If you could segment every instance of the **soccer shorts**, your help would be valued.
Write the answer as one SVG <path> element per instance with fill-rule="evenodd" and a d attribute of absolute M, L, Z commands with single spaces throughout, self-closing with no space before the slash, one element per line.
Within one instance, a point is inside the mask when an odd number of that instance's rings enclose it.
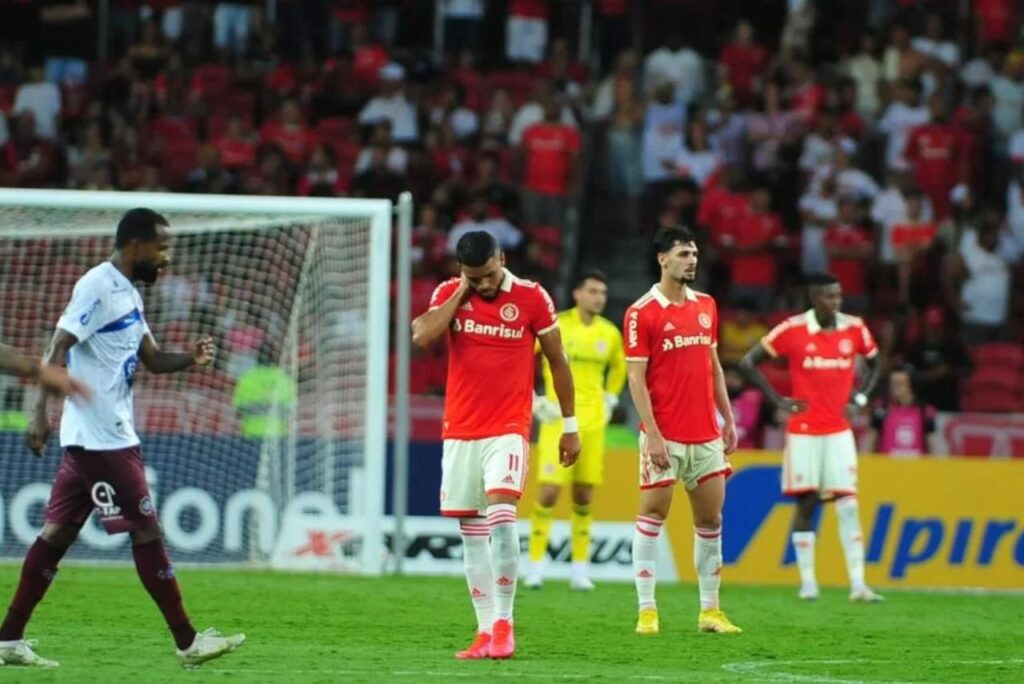
<path fill-rule="evenodd" d="M 477 517 L 486 513 L 488 495 L 505 494 L 519 498 L 522 494 L 528 466 L 529 443 L 521 434 L 507 434 L 502 436 L 473 440 L 461 440 L 447 439 L 443 442 L 442 473 L 440 505 L 442 515 L 454 517 Z"/>
<path fill-rule="evenodd" d="M 786 433 L 783 464 L 782 489 L 784 494 L 793 496 L 817 491 L 822 499 L 831 499 L 837 496 L 855 494 L 857 490 L 857 472 L 858 466 L 855 440 L 851 429 L 827 435 L 811 435 Z"/>
<path fill-rule="evenodd" d="M 561 421 L 557 420 L 541 425 L 537 443 L 539 471 L 538 483 L 562 486 L 572 483 L 599 486 L 603 481 L 605 442 L 605 428 L 603 424 L 598 428 L 580 431 L 581 451 L 575 465 L 566 468 L 560 464 L 559 443 L 562 432 Z"/>
<path fill-rule="evenodd" d="M 108 534 L 155 528 L 159 526 L 159 520 L 149 491 L 140 446 L 123 449 L 95 451 L 74 447 L 66 448 L 57 471 L 45 513 L 46 523 L 82 525 L 92 511 L 96 510 Z"/>
<path fill-rule="evenodd" d="M 678 481 L 683 483 L 687 491 L 692 491 L 704 482 L 718 476 L 727 477 L 733 472 L 725 454 L 723 440 L 717 438 L 709 442 L 697 444 L 685 444 L 666 440 L 670 464 L 669 469 L 661 470 L 643 456 L 643 450 L 646 440 L 646 434 L 641 432 L 639 442 L 641 451 L 640 464 L 640 489 L 649 489 L 670 486 Z"/>

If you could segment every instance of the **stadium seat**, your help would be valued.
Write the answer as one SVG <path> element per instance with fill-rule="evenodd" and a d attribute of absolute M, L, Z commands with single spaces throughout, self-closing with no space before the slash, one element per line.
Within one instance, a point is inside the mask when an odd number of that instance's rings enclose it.
<path fill-rule="evenodd" d="M 967 380 L 967 392 L 972 393 L 983 393 L 988 390 L 999 391 L 1016 391 L 1019 385 L 1020 373 L 1018 369 L 999 364 L 978 366 Z"/>
<path fill-rule="evenodd" d="M 990 343 L 977 346 L 973 351 L 972 357 L 977 365 L 991 365 L 1002 368 L 1024 368 L 1024 346 L 1010 343 Z"/>
<path fill-rule="evenodd" d="M 1024 410 L 1024 395 L 1011 391 L 988 389 L 989 390 L 969 392 L 961 397 L 961 410 L 969 412 L 1018 412 Z"/>
<path fill-rule="evenodd" d="M 341 141 L 346 139 L 349 133 L 355 124 L 352 119 L 341 117 L 331 117 L 320 120 L 316 126 L 316 132 L 327 144 L 336 145 Z"/>

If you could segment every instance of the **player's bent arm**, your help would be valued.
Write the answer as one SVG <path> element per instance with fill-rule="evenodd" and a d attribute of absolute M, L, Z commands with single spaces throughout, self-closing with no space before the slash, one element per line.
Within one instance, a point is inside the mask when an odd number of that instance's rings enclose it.
<path fill-rule="evenodd" d="M 741 361 L 739 367 L 745 378 L 756 386 L 773 405 L 779 405 L 783 399 L 767 380 L 758 368 L 760 363 L 773 357 L 760 342 L 747 352 Z"/>
<path fill-rule="evenodd" d="M 863 357 L 867 367 L 867 371 L 857 392 L 868 397 L 873 392 L 881 376 L 882 365 L 879 361 L 879 354 L 877 353 L 869 357 Z"/>
<path fill-rule="evenodd" d="M 44 364 L 56 366 L 64 366 L 68 353 L 73 346 L 78 343 L 78 338 L 70 332 L 58 327 L 55 331 L 49 347 L 43 359 Z M 34 409 L 34 417 L 45 422 L 48 394 L 44 392 L 38 396 Z"/>
<path fill-rule="evenodd" d="M 430 309 L 414 319 L 411 324 L 412 330 L 412 340 L 413 344 L 424 350 L 445 334 L 465 296 L 467 290 L 464 283 L 460 283 L 459 289 L 450 297 L 440 305 Z"/>
<path fill-rule="evenodd" d="M 637 361 L 629 360 L 628 365 L 628 382 L 631 398 L 648 435 L 661 438 L 661 434 L 654 417 L 646 375 L 648 361 Z"/>
<path fill-rule="evenodd" d="M 39 364 L 30 358 L 20 353 L 8 345 L 0 344 L 0 372 L 17 376 L 29 378 L 37 378 L 39 374 Z"/>
<path fill-rule="evenodd" d="M 145 335 L 139 349 L 139 358 L 148 371 L 157 374 L 175 372 L 189 367 L 195 363 L 194 353 L 184 352 L 166 352 L 161 350 L 159 346 L 151 335 Z"/>
<path fill-rule="evenodd" d="M 563 348 L 560 332 L 557 327 L 538 337 L 543 354 L 548 363 L 552 376 L 555 392 L 558 398 L 562 416 L 567 417 L 575 416 L 575 395 L 573 378 L 568 360 Z"/>
<path fill-rule="evenodd" d="M 716 407 L 727 425 L 734 425 L 735 423 L 730 400 L 725 382 L 724 373 L 718 357 L 717 349 L 711 349 L 713 381 L 714 396 Z"/>

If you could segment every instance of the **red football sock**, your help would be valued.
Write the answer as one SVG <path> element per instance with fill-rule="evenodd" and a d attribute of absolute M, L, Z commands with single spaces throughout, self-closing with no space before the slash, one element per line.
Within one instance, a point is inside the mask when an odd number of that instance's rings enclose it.
<path fill-rule="evenodd" d="M 54 546 L 39 537 L 31 546 L 25 557 L 18 586 L 8 612 L 0 628 L 0 641 L 19 640 L 23 638 L 25 628 L 35 608 L 44 596 L 57 571 L 57 567 L 67 549 Z"/>
<path fill-rule="evenodd" d="M 132 547 L 137 572 L 144 586 L 158 606 L 164 617 L 179 649 L 186 649 L 193 643 L 196 633 L 185 611 L 180 590 L 162 540 L 158 540 Z"/>

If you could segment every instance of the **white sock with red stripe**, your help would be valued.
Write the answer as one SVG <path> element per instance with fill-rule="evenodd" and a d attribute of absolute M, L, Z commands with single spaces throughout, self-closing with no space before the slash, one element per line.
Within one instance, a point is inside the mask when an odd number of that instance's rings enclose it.
<path fill-rule="evenodd" d="M 863 538 L 859 516 L 859 509 L 858 502 L 855 496 L 847 496 L 836 500 L 835 505 L 840 539 L 844 553 L 851 586 L 852 590 L 859 590 L 865 587 L 864 568 L 864 560 L 865 556 Z"/>
<path fill-rule="evenodd" d="M 491 565 L 494 574 L 495 620 L 511 620 L 516 589 L 520 550 L 517 522 L 516 506 L 512 504 L 491 504 L 487 510 L 487 520 L 490 527 L 491 541 Z"/>
<path fill-rule="evenodd" d="M 490 533 L 486 518 L 460 518 L 460 529 L 463 545 L 464 566 L 467 582 L 478 624 L 478 632 L 490 633 L 494 618 L 494 583 L 491 563 L 489 537 Z"/>
<path fill-rule="evenodd" d="M 639 609 L 656 608 L 655 596 L 657 550 L 658 538 L 663 524 L 662 520 L 649 516 L 638 515 L 636 521 L 632 549 L 634 576 L 638 599 Z"/>
<path fill-rule="evenodd" d="M 722 552 L 721 527 L 715 529 L 703 528 L 695 528 L 694 541 L 694 567 L 697 572 L 701 610 L 710 610 L 719 608 L 719 591 L 721 578 Z"/>
<path fill-rule="evenodd" d="M 791 538 L 801 579 L 801 587 L 817 587 L 815 565 L 815 555 L 816 535 L 815 531 L 796 531 L 791 534 Z"/>

